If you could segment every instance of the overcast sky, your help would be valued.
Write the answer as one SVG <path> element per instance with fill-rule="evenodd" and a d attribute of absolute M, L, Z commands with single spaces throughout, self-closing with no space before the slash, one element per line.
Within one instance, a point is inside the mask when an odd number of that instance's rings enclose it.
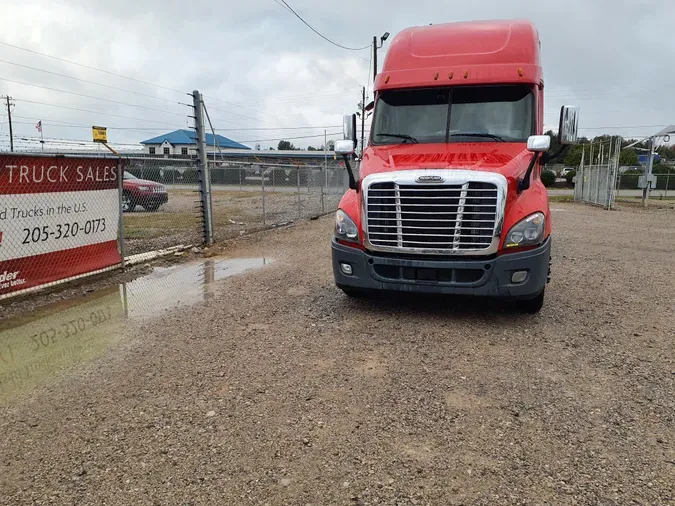
<path fill-rule="evenodd" d="M 369 51 L 348 52 L 323 41 L 276 0 L 233 1 L 118 0 L 114 2 L 39 0 L 5 0 L 0 28 L 0 94 L 13 96 L 14 131 L 19 149 L 28 145 L 22 139 L 40 137 L 34 125 L 42 119 L 45 138 L 91 140 L 90 124 L 108 126 L 111 143 L 130 144 L 179 128 L 192 127 L 186 93 L 198 88 L 203 94 L 215 128 L 223 135 L 254 147 L 258 139 L 263 147 L 276 146 L 278 139 L 319 135 L 309 139 L 291 139 L 297 146 L 322 145 L 324 128 L 330 133 L 340 132 L 341 114 L 355 111 L 364 85 L 372 83 Z M 521 0 L 483 0 L 479 2 L 457 2 L 384 0 L 325 2 L 286 0 L 291 7 L 325 35 L 348 47 L 368 46 L 374 36 L 388 31 L 394 34 L 408 26 L 487 18 L 530 18 L 539 28 L 546 88 L 546 125 L 556 126 L 559 107 L 564 103 L 581 105 L 581 134 L 591 136 L 609 132 L 629 136 L 647 135 L 675 122 L 675 106 L 671 97 L 675 78 L 675 40 L 672 36 L 675 4 L 672 0 L 631 0 L 626 8 L 611 0 L 575 0 L 540 2 Z M 6 46 L 6 43 L 161 86 L 147 85 Z M 5 108 L 0 116 L 0 148 L 9 146 L 7 118 Z M 80 81 L 85 80 L 127 90 L 120 91 Z M 308 126 L 314 129 L 276 130 L 272 128 Z M 78 78 L 73 79 L 34 70 L 28 67 Z M 378 57 L 381 64 L 388 46 L 386 42 Z"/>

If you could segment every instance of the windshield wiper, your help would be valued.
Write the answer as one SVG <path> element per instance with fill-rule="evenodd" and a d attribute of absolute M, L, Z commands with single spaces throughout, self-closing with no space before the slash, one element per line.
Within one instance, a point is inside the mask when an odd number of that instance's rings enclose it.
<path fill-rule="evenodd" d="M 502 142 L 506 142 L 504 138 L 500 136 L 488 133 L 470 132 L 458 132 L 449 134 L 449 137 L 453 137 L 457 136 L 462 137 L 480 137 L 489 138 L 498 141 Z"/>
<path fill-rule="evenodd" d="M 409 141 L 414 144 L 415 143 L 419 143 L 419 142 L 416 138 L 406 134 L 383 133 L 377 133 L 376 136 L 386 136 L 398 138 L 403 139 L 402 143 Z"/>

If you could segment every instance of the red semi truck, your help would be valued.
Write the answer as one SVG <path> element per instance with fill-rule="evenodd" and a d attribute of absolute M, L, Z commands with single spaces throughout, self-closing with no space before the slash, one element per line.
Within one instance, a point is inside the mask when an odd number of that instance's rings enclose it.
<path fill-rule="evenodd" d="M 345 157 L 351 187 L 341 199 L 331 246 L 335 284 L 351 297 L 377 290 L 498 297 L 512 299 L 521 311 L 539 312 L 550 275 L 551 219 L 547 192 L 540 179 L 541 167 L 549 158 L 550 139 L 544 132 L 544 89 L 538 32 L 530 21 L 511 20 L 455 23 L 408 28 L 394 38 L 374 86 L 374 110 L 368 146 L 363 151 L 357 179 L 349 163 L 356 144 L 355 115 L 345 116 L 345 140 L 337 141 L 335 151 Z M 578 106 L 562 106 L 557 140 L 563 148 L 577 142 Z"/>

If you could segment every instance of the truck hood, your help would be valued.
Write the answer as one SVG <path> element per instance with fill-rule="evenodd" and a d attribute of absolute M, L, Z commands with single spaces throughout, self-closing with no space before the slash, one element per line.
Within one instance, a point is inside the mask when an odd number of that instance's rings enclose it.
<path fill-rule="evenodd" d="M 467 143 L 429 144 L 402 144 L 382 146 L 371 146 L 365 151 L 359 175 L 361 179 L 370 174 L 391 171 L 417 169 L 457 169 L 485 171 L 501 173 L 509 180 L 521 176 L 526 169 L 532 155 L 527 149 L 525 143 L 479 142 Z"/>

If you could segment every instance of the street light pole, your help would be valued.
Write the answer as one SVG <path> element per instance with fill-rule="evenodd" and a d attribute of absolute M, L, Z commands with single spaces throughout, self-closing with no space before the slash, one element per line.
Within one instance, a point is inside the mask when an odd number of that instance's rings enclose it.
<path fill-rule="evenodd" d="M 377 75 L 377 67 L 378 69 L 377 60 L 377 37 L 373 35 L 373 81 L 374 83 Z"/>
<path fill-rule="evenodd" d="M 377 50 L 382 47 L 384 43 L 388 38 L 390 34 L 389 32 L 385 32 L 380 38 L 380 45 L 378 48 L 377 41 L 377 37 L 373 35 L 373 81 L 374 83 L 376 78 L 378 69 L 377 58 Z"/>

